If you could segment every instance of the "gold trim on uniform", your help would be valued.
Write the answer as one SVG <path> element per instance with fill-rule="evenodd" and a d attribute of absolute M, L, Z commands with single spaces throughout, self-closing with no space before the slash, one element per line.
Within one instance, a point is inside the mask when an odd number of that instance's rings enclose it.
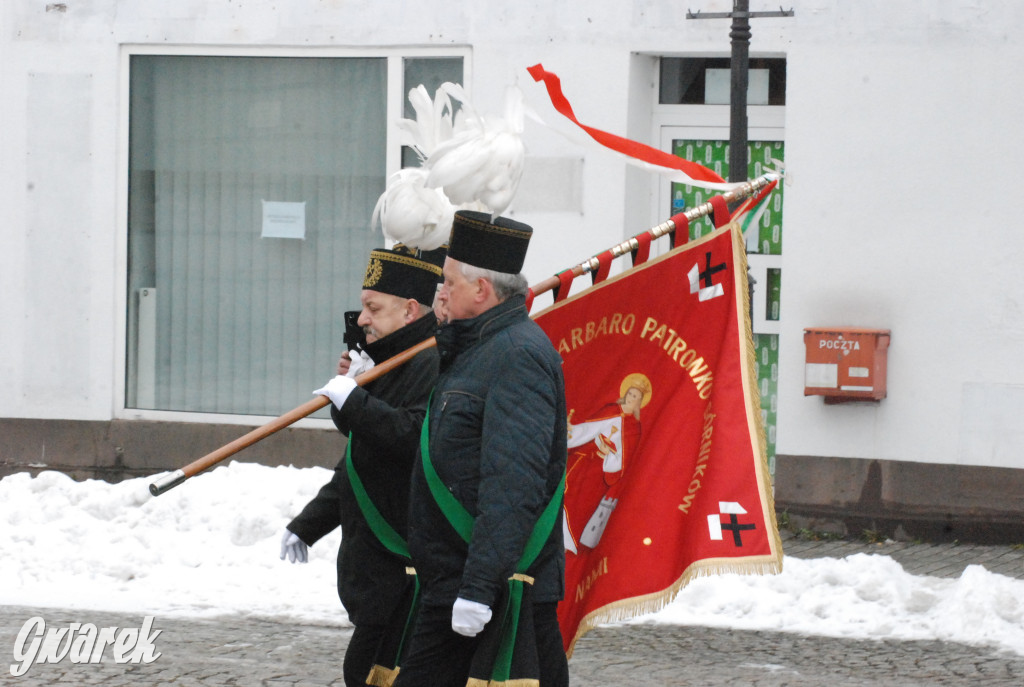
<path fill-rule="evenodd" d="M 459 216 L 458 222 L 472 226 L 472 228 L 526 240 L 530 240 L 532 234 L 530 232 L 507 227 L 502 227 L 486 222 L 463 216 Z"/>
<path fill-rule="evenodd" d="M 442 267 L 412 256 L 397 255 L 393 253 L 378 251 L 371 251 L 372 262 L 378 262 L 382 260 L 397 263 L 424 270 L 438 276 L 442 276 Z"/>
<path fill-rule="evenodd" d="M 465 687 L 539 687 L 539 680 L 527 678 L 521 679 L 511 679 L 506 681 L 486 680 L 478 678 L 469 678 Z"/>

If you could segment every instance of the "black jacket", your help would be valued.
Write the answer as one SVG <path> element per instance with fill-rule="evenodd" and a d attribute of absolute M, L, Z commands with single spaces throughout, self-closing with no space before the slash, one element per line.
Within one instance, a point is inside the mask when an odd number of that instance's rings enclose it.
<path fill-rule="evenodd" d="M 429 448 L 432 462 L 442 481 L 475 519 L 472 539 L 467 546 L 444 517 L 426 484 L 421 458 L 414 465 L 410 510 L 410 550 L 421 584 L 422 602 L 436 605 L 453 603 L 458 596 L 494 607 L 501 590 L 513 572 L 536 520 L 555 494 L 565 469 L 567 433 L 563 377 L 560 358 L 543 331 L 529 317 L 521 296 L 496 306 L 475 318 L 456 321 L 438 330 L 437 337 L 442 369 L 431 403 Z M 561 515 L 528 575 L 534 576 L 533 601 L 554 602 L 563 596 L 565 559 Z"/>
<path fill-rule="evenodd" d="M 355 468 L 371 499 L 387 522 L 402 536 L 406 538 L 410 471 L 415 458 L 428 397 L 438 373 L 438 351 L 429 347 L 401 366 L 352 392 L 340 410 L 331 405 L 332 419 L 343 434 L 352 433 L 352 455 Z M 391 553 L 378 541 L 361 513 L 350 484 L 343 456 L 330 480 L 287 527 L 310 546 L 340 525 L 342 529 L 342 538 L 337 560 L 339 596 L 353 624 L 383 624 L 399 600 L 407 580 L 405 571 L 408 561 Z M 430 337 L 434 333 L 436 322 L 432 314 L 428 315 L 367 346 L 366 351 L 378 363 Z"/>

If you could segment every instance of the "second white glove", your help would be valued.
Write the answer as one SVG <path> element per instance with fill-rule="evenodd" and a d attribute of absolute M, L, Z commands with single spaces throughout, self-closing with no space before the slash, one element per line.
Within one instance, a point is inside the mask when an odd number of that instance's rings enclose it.
<path fill-rule="evenodd" d="M 374 367 L 375 363 L 371 357 L 365 351 L 351 351 L 349 354 L 351 364 L 346 376 L 353 378 Z"/>
<path fill-rule="evenodd" d="M 474 637 L 480 632 L 491 618 L 492 612 L 488 606 L 478 602 L 457 598 L 453 606 L 452 615 L 452 629 L 458 634 L 469 637 Z"/>
<path fill-rule="evenodd" d="M 351 378 L 346 376 L 338 375 L 333 378 L 323 387 L 313 391 L 313 394 L 323 395 L 328 397 L 335 406 L 340 410 L 351 393 L 357 386 L 356 382 Z"/>
<path fill-rule="evenodd" d="M 308 546 L 298 536 L 286 528 L 282 536 L 280 558 L 283 560 L 287 559 L 292 563 L 306 563 L 308 560 Z"/>

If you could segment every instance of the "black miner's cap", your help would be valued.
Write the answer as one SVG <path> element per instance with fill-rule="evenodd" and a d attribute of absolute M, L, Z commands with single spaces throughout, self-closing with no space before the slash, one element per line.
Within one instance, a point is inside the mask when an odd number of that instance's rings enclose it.
<path fill-rule="evenodd" d="M 429 251 L 422 251 L 410 248 L 402 244 L 397 244 L 391 249 L 379 248 L 371 251 L 364 278 L 362 288 L 373 290 L 403 298 L 411 298 L 428 305 L 432 305 L 437 285 L 441 280 L 442 268 L 446 253 L 445 247 Z"/>
<path fill-rule="evenodd" d="M 533 232 L 532 228 L 526 224 L 498 216 L 492 220 L 488 213 L 472 211 L 457 211 L 455 215 L 448 254 L 452 259 L 478 267 L 504 273 L 517 274 L 522 270 L 528 245 Z"/>

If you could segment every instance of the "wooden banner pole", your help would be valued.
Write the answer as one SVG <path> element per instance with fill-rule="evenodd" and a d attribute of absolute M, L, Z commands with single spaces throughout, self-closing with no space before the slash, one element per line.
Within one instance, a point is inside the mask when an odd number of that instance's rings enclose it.
<path fill-rule="evenodd" d="M 331 401 L 325 396 L 318 396 L 181 468 L 165 475 L 150 484 L 149 492 L 156 497 L 190 478 L 246 448 L 328 405 Z M 431 337 L 375 366 L 369 370 L 355 377 L 356 384 L 363 386 L 403 364 L 420 352 L 436 345 L 435 339 Z M 707 202 L 677 215 L 647 231 L 653 240 L 673 232 L 683 216 L 689 221 L 711 214 L 713 208 L 711 203 Z M 757 193 L 778 177 L 768 174 L 747 182 L 722 195 L 727 203 L 732 203 Z M 611 248 L 610 252 L 616 258 L 631 252 L 639 246 L 638 240 L 634 237 Z M 544 280 L 531 288 L 535 296 L 553 289 L 560 285 L 559 277 L 555 275 Z M 571 268 L 575 277 L 598 269 L 598 259 L 594 257 Z"/>

